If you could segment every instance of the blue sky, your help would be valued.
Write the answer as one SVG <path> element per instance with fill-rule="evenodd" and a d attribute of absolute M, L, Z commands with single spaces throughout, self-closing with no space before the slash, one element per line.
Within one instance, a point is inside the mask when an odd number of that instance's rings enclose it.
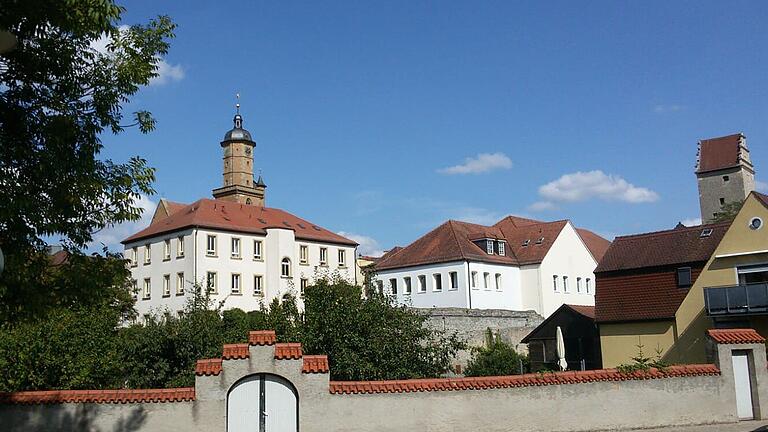
<path fill-rule="evenodd" d="M 105 157 L 121 160 L 139 154 L 157 169 L 157 196 L 149 197 L 148 208 L 161 197 L 186 203 L 210 195 L 210 190 L 221 185 L 221 137 L 231 127 L 236 93 L 240 92 L 244 124 L 256 140 L 255 166 L 261 169 L 267 184 L 267 206 L 282 208 L 330 229 L 362 237 L 366 253 L 408 243 L 448 218 L 490 223 L 509 213 L 549 220 L 565 218 L 607 236 L 671 228 L 679 221 L 699 217 L 694 166 L 698 139 L 745 132 L 759 179 L 768 161 L 768 114 L 766 2 L 571 2 L 254 2 L 180 2 L 130 1 L 123 24 L 141 23 L 158 14 L 169 14 L 179 26 L 163 71 L 163 79 L 142 90 L 125 110 L 150 109 L 158 120 L 157 131 L 145 136 L 133 130 L 120 136 L 104 135 Z M 137 227 L 130 225 L 102 233 L 106 243 Z"/>

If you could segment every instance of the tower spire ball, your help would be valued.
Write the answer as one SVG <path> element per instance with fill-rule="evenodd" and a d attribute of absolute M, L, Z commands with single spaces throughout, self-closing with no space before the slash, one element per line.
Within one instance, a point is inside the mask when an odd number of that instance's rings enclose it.
<path fill-rule="evenodd" d="M 239 102 L 240 96 L 240 92 L 236 93 L 236 101 L 237 99 L 236 108 L 236 113 L 239 114 L 241 113 L 239 112 L 240 106 Z"/>

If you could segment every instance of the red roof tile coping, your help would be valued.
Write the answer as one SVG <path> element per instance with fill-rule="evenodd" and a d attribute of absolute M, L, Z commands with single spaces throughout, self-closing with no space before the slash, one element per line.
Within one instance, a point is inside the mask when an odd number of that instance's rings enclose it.
<path fill-rule="evenodd" d="M 274 330 L 260 330 L 256 331 L 249 331 L 249 345 L 274 345 L 276 342 L 276 334 Z"/>
<path fill-rule="evenodd" d="M 40 391 L 28 391 L 8 393 L 0 393 L 0 404 L 49 404 L 72 403 L 122 403 L 143 403 L 186 402 L 195 400 L 195 390 L 192 386 L 184 388 L 156 389 L 130 389 L 108 390 L 62 390 Z"/>
<path fill-rule="evenodd" d="M 303 360 L 302 373 L 329 373 L 329 368 L 328 359 L 326 355 L 308 355 L 303 356 Z"/>
<path fill-rule="evenodd" d="M 720 371 L 714 364 L 699 364 L 695 365 L 685 365 L 671 366 L 663 370 L 653 369 L 647 372 L 639 371 L 631 373 L 622 373 L 614 369 L 607 369 L 587 371 L 558 372 L 546 374 L 535 373 L 531 374 L 507 376 L 424 379 L 381 381 L 330 381 L 329 391 L 332 394 L 406 393 L 410 392 L 433 391 L 473 390 L 571 384 L 607 381 L 619 381 L 640 380 L 675 377 L 711 375 L 719 375 Z"/>
<path fill-rule="evenodd" d="M 766 339 L 755 330 L 753 329 L 709 329 L 707 332 L 708 336 L 714 340 L 717 344 L 756 344 L 765 343 Z"/>
<path fill-rule="evenodd" d="M 208 359 L 198 360 L 196 364 L 195 370 L 195 374 L 199 376 L 204 376 L 219 375 L 222 370 L 222 358 L 216 359 Z"/>
<path fill-rule="evenodd" d="M 223 346 L 222 359 L 226 360 L 237 359 L 244 359 L 249 358 L 249 344 L 245 343 L 240 344 L 224 344 Z"/>
<path fill-rule="evenodd" d="M 302 358 L 302 347 L 300 343 L 276 343 L 275 346 L 275 350 L 274 359 L 298 359 Z"/>

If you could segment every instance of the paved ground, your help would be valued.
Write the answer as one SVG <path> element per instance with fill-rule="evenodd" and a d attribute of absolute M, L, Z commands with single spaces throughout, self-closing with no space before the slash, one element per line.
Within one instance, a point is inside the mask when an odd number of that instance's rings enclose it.
<path fill-rule="evenodd" d="M 642 432 L 751 432 L 764 431 L 768 432 L 768 421 L 763 420 L 759 421 L 746 421 L 733 424 L 683 427 L 676 427 L 657 429 L 643 429 Z"/>

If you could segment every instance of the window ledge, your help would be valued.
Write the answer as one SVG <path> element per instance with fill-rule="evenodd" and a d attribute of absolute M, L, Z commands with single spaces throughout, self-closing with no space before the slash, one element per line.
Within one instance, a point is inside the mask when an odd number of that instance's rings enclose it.
<path fill-rule="evenodd" d="M 265 260 L 262 258 L 253 258 L 253 261 L 262 262 Z"/>
<path fill-rule="evenodd" d="M 242 296 L 242 292 L 231 292 L 230 295 L 237 296 Z"/>
<path fill-rule="evenodd" d="M 172 259 L 169 257 L 165 257 L 163 260 L 163 262 L 169 261 Z"/>
<path fill-rule="evenodd" d="M 182 255 L 178 255 L 177 254 L 176 259 L 181 259 L 185 258 L 185 255 L 181 254 Z"/>
<path fill-rule="evenodd" d="M 214 258 L 218 258 L 218 255 L 214 254 L 209 254 L 207 252 L 205 256 L 208 257 Z"/>
<path fill-rule="evenodd" d="M 321 263 L 317 266 L 324 267 L 328 267 L 328 264 L 326 263 Z"/>
<path fill-rule="evenodd" d="M 142 297 L 142 300 L 151 300 L 151 297 Z"/>
<path fill-rule="evenodd" d="M 339 265 L 338 267 L 342 269 L 346 269 L 348 267 L 345 265 Z"/>
<path fill-rule="evenodd" d="M 138 267 L 138 264 L 137 263 L 133 263 L 129 266 L 132 268 L 134 268 Z"/>
<path fill-rule="evenodd" d="M 231 256 L 230 258 L 234 260 L 242 260 L 242 257 L 238 256 Z"/>
<path fill-rule="evenodd" d="M 281 279 L 291 279 L 294 277 L 290 276 L 282 276 L 281 274 Z"/>
<path fill-rule="evenodd" d="M 164 298 L 168 298 L 170 297 L 170 293 L 166 294 L 163 294 L 162 297 Z"/>
<path fill-rule="evenodd" d="M 262 293 L 255 293 L 254 292 L 253 297 L 259 297 L 263 298 L 264 296 L 264 294 Z"/>
<path fill-rule="evenodd" d="M 299 265 L 305 266 L 309 266 L 309 263 L 307 261 L 303 262 L 302 263 L 300 260 Z"/>
<path fill-rule="evenodd" d="M 144 261 L 143 265 L 150 265 L 151 263 L 151 261 Z"/>
<path fill-rule="evenodd" d="M 418 294 L 426 294 L 426 291 L 420 291 L 418 292 L 416 293 Z"/>
<path fill-rule="evenodd" d="M 458 291 L 459 288 L 457 286 L 456 288 L 451 288 L 447 290 L 449 291 Z"/>
<path fill-rule="evenodd" d="M 182 292 L 178 292 L 177 291 L 176 296 L 183 296 L 184 294 L 183 290 Z"/>

